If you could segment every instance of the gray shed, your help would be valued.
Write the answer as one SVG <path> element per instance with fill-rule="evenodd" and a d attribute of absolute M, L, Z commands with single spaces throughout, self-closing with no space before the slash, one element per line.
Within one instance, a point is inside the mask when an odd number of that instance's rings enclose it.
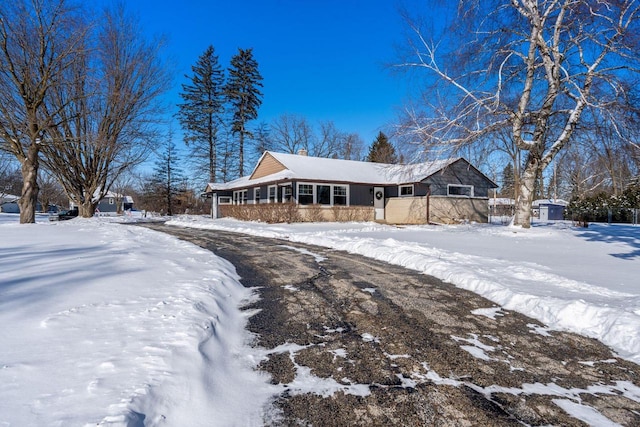
<path fill-rule="evenodd" d="M 539 217 L 541 221 L 558 220 L 564 220 L 564 212 L 565 206 L 559 204 L 547 203 L 543 203 L 539 205 Z"/>

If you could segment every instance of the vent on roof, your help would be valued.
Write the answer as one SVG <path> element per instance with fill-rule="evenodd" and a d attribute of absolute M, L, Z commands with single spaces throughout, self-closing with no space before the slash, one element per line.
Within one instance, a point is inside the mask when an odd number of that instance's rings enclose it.
<path fill-rule="evenodd" d="M 303 148 L 297 151 L 299 152 L 297 154 L 301 156 L 306 156 L 308 155 L 308 151 L 305 149 Z"/>

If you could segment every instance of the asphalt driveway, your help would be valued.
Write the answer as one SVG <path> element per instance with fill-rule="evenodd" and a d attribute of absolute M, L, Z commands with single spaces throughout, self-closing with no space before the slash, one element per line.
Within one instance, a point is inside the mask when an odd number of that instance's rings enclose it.
<path fill-rule="evenodd" d="M 515 312 L 504 310 L 484 298 L 432 277 L 363 257 L 329 249 L 227 232 L 179 228 L 158 224 L 146 224 L 150 228 L 171 234 L 210 250 L 234 264 L 244 286 L 255 288 L 260 298 L 245 310 L 254 310 L 247 328 L 256 335 L 255 345 L 265 349 L 266 359 L 258 368 L 270 374 L 273 383 L 283 386 L 270 411 L 270 424 L 330 426 L 446 425 L 455 426 L 546 425 L 578 426 L 589 425 L 569 413 L 595 410 L 615 423 L 627 426 L 640 426 L 640 404 L 627 389 L 640 387 L 639 366 L 614 356 L 611 350 L 598 341 L 574 334 L 547 330 L 539 322 Z M 302 376 L 326 383 L 326 394 L 304 390 L 296 379 Z"/>

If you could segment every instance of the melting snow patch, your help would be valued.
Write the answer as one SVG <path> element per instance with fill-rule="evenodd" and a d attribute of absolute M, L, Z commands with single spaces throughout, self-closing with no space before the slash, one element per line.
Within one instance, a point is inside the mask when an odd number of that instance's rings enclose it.
<path fill-rule="evenodd" d="M 371 294 L 373 294 L 377 291 L 376 290 L 375 288 L 366 288 L 362 289 L 363 292 L 367 292 Z"/>
<path fill-rule="evenodd" d="M 610 420 L 604 416 L 598 411 L 592 407 L 581 404 L 570 400 L 562 399 L 553 399 L 552 402 L 561 408 L 571 416 L 585 422 L 591 426 L 604 427 L 619 427 L 620 425 Z"/>
<path fill-rule="evenodd" d="M 402 388 L 414 388 L 418 385 L 417 381 L 405 377 L 401 374 L 397 374 L 396 376 L 400 379 L 401 383 Z"/>
<path fill-rule="evenodd" d="M 317 263 L 320 263 L 326 260 L 326 257 L 323 256 L 312 252 L 302 248 L 299 248 L 287 245 L 280 245 L 280 247 L 281 247 L 295 251 L 305 255 L 309 255 L 313 257 Z"/>
<path fill-rule="evenodd" d="M 332 378 L 323 378 L 313 375 L 309 367 L 298 365 L 292 357 L 296 370 L 296 376 L 294 380 L 287 384 L 293 394 L 301 394 L 312 393 L 326 398 L 331 396 L 338 392 L 342 392 L 346 394 L 364 397 L 370 395 L 370 390 L 368 385 L 364 384 L 343 384 L 338 382 Z M 342 381 L 349 381 L 345 377 Z"/>
<path fill-rule="evenodd" d="M 484 344 L 479 340 L 477 334 L 470 334 L 473 338 L 464 338 L 453 336 L 450 337 L 457 342 L 466 342 L 472 345 L 466 346 L 468 345 L 462 345 L 461 348 L 468 352 L 473 356 L 480 359 L 485 360 L 494 360 L 486 354 L 485 351 L 489 351 L 490 352 L 495 350 L 495 347 Z"/>
<path fill-rule="evenodd" d="M 380 342 L 379 339 L 368 333 L 363 333 L 362 335 L 361 333 L 362 340 L 366 342 L 374 342 L 378 343 Z"/>
<path fill-rule="evenodd" d="M 300 289 L 296 287 L 291 285 L 286 285 L 285 284 L 284 289 L 288 290 L 292 292 L 298 292 L 299 290 Z"/>
<path fill-rule="evenodd" d="M 338 358 L 337 357 L 345 358 L 346 360 L 347 356 L 347 351 L 344 349 L 338 349 L 334 350 L 330 350 L 328 351 L 334 355 L 333 361 L 334 361 Z"/>
<path fill-rule="evenodd" d="M 532 333 L 544 336 L 550 337 L 552 335 L 547 331 L 550 331 L 550 329 L 546 327 L 529 323 L 531 324 L 527 324 L 527 327 L 529 327 Z"/>

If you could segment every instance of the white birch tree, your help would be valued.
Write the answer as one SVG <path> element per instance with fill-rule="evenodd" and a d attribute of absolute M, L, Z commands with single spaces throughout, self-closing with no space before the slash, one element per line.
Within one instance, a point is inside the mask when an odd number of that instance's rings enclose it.
<path fill-rule="evenodd" d="M 640 4 L 638 0 L 473 0 L 459 2 L 455 18 L 444 30 L 438 42 L 434 30 L 428 31 L 415 20 L 408 20 L 412 34 L 410 41 L 411 55 L 398 67 L 425 70 L 435 79 L 431 91 L 424 91 L 422 102 L 429 107 L 407 109 L 407 121 L 403 130 L 430 150 L 436 148 L 448 153 L 459 152 L 474 144 L 487 144 L 496 132 L 508 129 L 510 138 L 522 155 L 523 160 L 516 204 L 515 225 L 529 227 L 535 179 L 567 146 L 581 141 L 581 132 L 588 132 L 595 123 L 616 131 L 624 118 L 615 112 L 630 102 L 629 88 L 637 77 L 640 51 L 639 22 Z M 432 4 L 431 16 L 439 15 L 436 6 Z"/>

